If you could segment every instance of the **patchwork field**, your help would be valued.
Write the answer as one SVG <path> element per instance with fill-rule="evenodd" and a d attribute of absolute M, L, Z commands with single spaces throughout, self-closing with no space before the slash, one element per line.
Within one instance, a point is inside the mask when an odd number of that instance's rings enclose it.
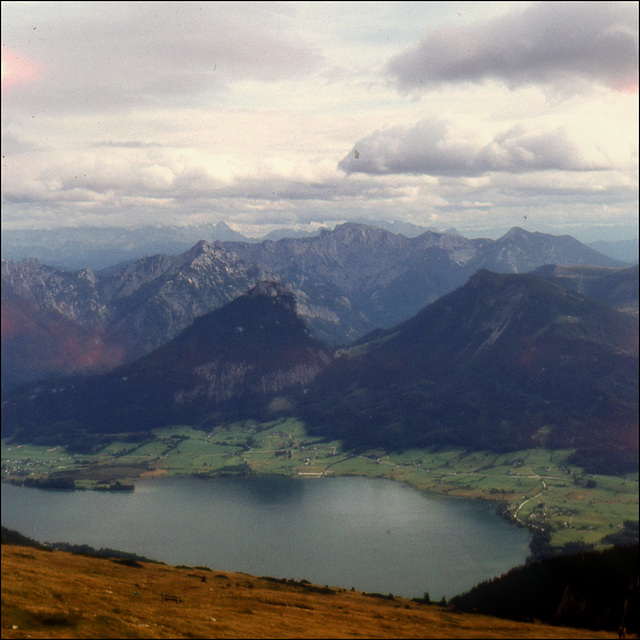
<path fill-rule="evenodd" d="M 604 537 L 621 529 L 625 521 L 638 521 L 638 473 L 619 476 L 585 475 L 581 469 L 566 462 L 571 450 L 532 449 L 502 454 L 483 451 L 470 453 L 458 450 L 410 450 L 397 455 L 372 450 L 356 455 L 342 450 L 340 442 L 325 442 L 307 435 L 303 424 L 291 418 L 266 423 L 248 422 L 223 425 L 207 433 L 187 426 L 156 430 L 151 441 L 140 443 L 116 442 L 90 454 L 71 454 L 61 447 L 2 444 L 2 477 L 11 481 L 44 482 L 64 478 L 73 480 L 78 488 L 107 488 L 117 480 L 128 481 L 151 475 L 193 475 L 208 476 L 251 473 L 276 474 L 306 478 L 334 475 L 358 475 L 391 479 L 408 483 L 422 490 L 458 497 L 496 501 L 508 517 L 527 527 L 552 527 L 551 545 L 558 547 L 571 542 L 600 543 Z"/>

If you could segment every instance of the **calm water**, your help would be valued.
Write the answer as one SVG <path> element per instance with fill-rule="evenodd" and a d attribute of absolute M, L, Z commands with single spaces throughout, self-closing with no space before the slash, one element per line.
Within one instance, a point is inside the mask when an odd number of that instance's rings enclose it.
<path fill-rule="evenodd" d="M 281 578 L 307 579 L 314 583 L 408 597 L 422 596 L 428 590 L 432 599 L 456 595 L 523 562 L 528 552 L 529 535 L 498 517 L 488 504 L 431 496 L 397 482 L 351 477 L 295 480 L 281 477 L 211 478 L 206 480 L 185 478 L 137 481 L 134 493 L 115 493 L 84 491 L 67 492 L 25 488 L 2 483 L 2 524 L 41 541 L 61 541 L 129 551 L 172 564 L 205 565 L 217 570 L 238 571 Z"/>

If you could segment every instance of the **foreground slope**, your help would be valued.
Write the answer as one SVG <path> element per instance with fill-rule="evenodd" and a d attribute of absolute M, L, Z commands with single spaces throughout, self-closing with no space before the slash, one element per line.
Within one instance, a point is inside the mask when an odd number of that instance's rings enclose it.
<path fill-rule="evenodd" d="M 181 568 L 152 563 L 124 563 L 107 559 L 81 556 L 59 551 L 44 551 L 29 547 L 2 545 L 2 638 L 408 638 L 614 638 L 614 633 L 505 620 L 477 614 L 464 614 L 434 605 L 423 605 L 401 598 L 368 596 L 359 592 L 316 586 L 308 583 L 252 577 L 246 574 L 212 571 L 205 568 Z M 162 594 L 177 596 L 182 602 L 162 600 Z"/>
<path fill-rule="evenodd" d="M 429 305 L 410 320 L 390 330 L 376 332 L 340 354 L 333 367 L 317 378 L 305 400 L 304 418 L 315 433 L 345 440 L 349 446 L 380 446 L 392 449 L 445 445 L 505 451 L 533 447 L 613 447 L 623 455 L 634 451 L 632 462 L 638 458 L 638 320 L 531 274 L 496 274 L 481 269 L 461 288 Z"/>

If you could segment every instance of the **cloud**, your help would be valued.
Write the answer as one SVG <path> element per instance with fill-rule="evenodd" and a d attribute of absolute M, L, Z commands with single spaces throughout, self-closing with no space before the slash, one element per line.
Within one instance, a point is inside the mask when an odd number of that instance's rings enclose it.
<path fill-rule="evenodd" d="M 486 129 L 480 122 L 473 130 L 466 130 L 450 120 L 432 117 L 424 119 L 412 126 L 398 126 L 376 131 L 356 143 L 350 153 L 342 159 L 338 166 L 347 173 L 362 173 L 376 175 L 405 174 L 443 176 L 476 176 L 488 172 L 517 173 L 550 170 L 581 171 L 597 171 L 619 167 L 630 160 L 631 147 L 627 138 L 619 126 L 600 118 L 596 121 L 581 121 L 577 124 L 543 125 L 519 124 L 497 133 L 490 140 L 483 136 Z"/>
<path fill-rule="evenodd" d="M 115 2 L 39 3 L 2 2 L 3 50 L 29 72 L 2 88 L 2 220 L 10 229 L 34 226 L 179 224 L 221 220 L 260 232 L 260 225 L 339 222 L 348 219 L 400 219 L 427 226 L 477 228 L 504 222 L 502 232 L 540 207 L 540 217 L 590 221 L 614 211 L 637 228 L 637 187 L 638 93 L 607 90 L 632 88 L 637 82 L 637 5 L 600 2 L 584 4 L 525 3 L 369 3 L 366 21 L 358 3 L 277 3 Z M 437 87 L 424 101 L 410 100 L 398 92 Z M 422 37 L 426 24 L 432 31 L 419 47 L 408 49 Z M 444 29 L 454 19 L 460 27 Z M 392 55 L 405 51 L 386 66 Z"/>
<path fill-rule="evenodd" d="M 141 106 L 157 106 L 206 104 L 221 99 L 233 84 L 246 80 L 271 82 L 303 76 L 316 68 L 321 58 L 310 46 L 296 36 L 289 24 L 286 7 L 276 3 L 102 2 L 98 3 L 57 3 L 39 8 L 35 18 L 28 5 L 15 5 L 3 14 L 3 40 L 26 61 L 38 68 L 39 80 L 17 88 L 3 99 L 10 106 L 20 104 L 34 110 L 46 108 L 47 112 L 89 110 L 102 112 Z"/>
<path fill-rule="evenodd" d="M 542 2 L 531 5 L 524 3 L 521 10 L 486 21 L 465 26 L 445 26 L 430 32 L 418 45 L 391 59 L 386 69 L 400 91 L 427 90 L 444 83 L 479 82 L 490 79 L 501 80 L 512 88 L 532 83 L 559 86 L 576 83 L 599 84 L 621 92 L 638 88 L 638 4 L 634 2 Z"/>

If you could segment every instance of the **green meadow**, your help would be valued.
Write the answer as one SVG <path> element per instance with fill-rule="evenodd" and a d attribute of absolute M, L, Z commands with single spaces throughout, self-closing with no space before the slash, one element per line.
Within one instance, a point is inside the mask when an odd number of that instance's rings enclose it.
<path fill-rule="evenodd" d="M 90 489 L 117 481 L 132 481 L 139 477 L 165 475 L 186 475 L 211 476 L 255 473 L 284 475 L 309 479 L 322 476 L 357 475 L 406 482 L 421 490 L 462 498 L 491 500 L 501 504 L 507 516 L 525 526 L 552 529 L 551 545 L 558 548 L 573 541 L 599 545 L 604 537 L 621 529 L 624 521 L 638 521 L 638 473 L 619 476 L 585 475 L 580 468 L 566 463 L 572 450 L 531 449 L 500 454 L 486 451 L 467 452 L 456 449 L 412 450 L 394 454 L 375 450 L 356 453 L 343 451 L 340 442 L 324 442 L 307 434 L 302 423 L 294 419 L 282 419 L 264 423 L 250 421 L 221 425 L 208 432 L 185 426 L 155 430 L 152 439 L 142 443 L 114 442 L 89 454 L 70 453 L 62 447 L 2 444 L 2 479 L 19 482 L 29 478 L 72 478 L 78 488 Z"/>

